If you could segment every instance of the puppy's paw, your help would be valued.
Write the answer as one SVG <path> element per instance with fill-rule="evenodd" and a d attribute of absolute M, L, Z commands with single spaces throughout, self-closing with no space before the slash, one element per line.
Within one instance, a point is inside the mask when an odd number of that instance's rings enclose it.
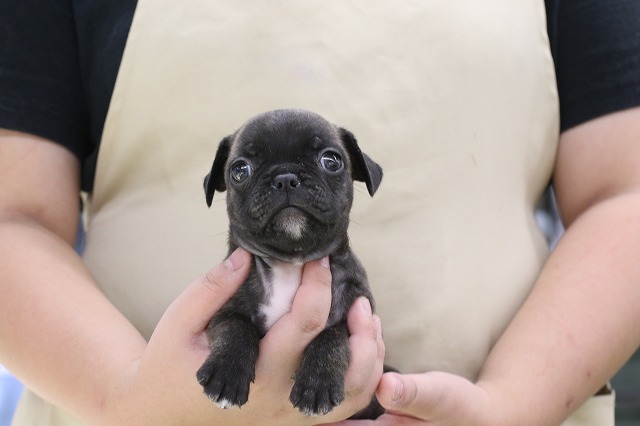
<path fill-rule="evenodd" d="M 230 408 L 235 406 L 239 407 L 245 404 L 248 399 L 250 384 L 255 378 L 255 369 L 253 364 L 249 363 L 243 363 L 236 359 L 226 359 L 210 354 L 205 362 L 198 371 L 196 375 L 198 381 L 203 387 L 204 392 L 208 399 L 215 403 L 219 407 L 225 409 Z"/>
<path fill-rule="evenodd" d="M 310 372 L 299 371 L 296 374 L 294 385 L 290 394 L 290 400 L 294 407 L 304 414 L 309 416 L 322 415 L 329 413 L 332 409 L 340 404 L 344 399 L 344 379 L 331 378 L 331 375 L 326 375 Z"/>

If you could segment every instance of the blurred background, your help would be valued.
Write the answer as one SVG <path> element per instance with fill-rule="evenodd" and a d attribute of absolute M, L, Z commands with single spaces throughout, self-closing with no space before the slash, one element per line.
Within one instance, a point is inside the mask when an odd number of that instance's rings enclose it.
<path fill-rule="evenodd" d="M 0 426 L 8 426 L 10 422 L 22 388 L 22 386 L 19 381 L 12 376 L 10 374 L 1 364 L 0 366 Z"/>
<path fill-rule="evenodd" d="M 616 375 L 612 381 L 612 385 L 616 392 L 616 426 L 640 426 L 640 351 L 637 351 L 633 357 L 621 371 Z"/>

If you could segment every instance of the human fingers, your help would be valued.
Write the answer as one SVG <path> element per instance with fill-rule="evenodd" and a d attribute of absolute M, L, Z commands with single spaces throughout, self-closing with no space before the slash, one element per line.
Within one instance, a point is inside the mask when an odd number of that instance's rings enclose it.
<path fill-rule="evenodd" d="M 301 284 L 294 298 L 291 311 L 289 314 L 291 320 L 296 329 L 296 333 L 306 337 L 307 342 L 303 344 L 303 348 L 324 329 L 328 318 L 331 304 L 331 293 L 332 279 L 329 262 L 329 258 L 326 257 L 318 261 L 312 262 L 305 265 L 303 272 Z"/>
<path fill-rule="evenodd" d="M 386 413 L 374 420 L 349 420 L 349 419 L 336 423 L 329 423 L 324 426 L 419 426 L 428 424 L 425 421 L 408 416 Z"/>
<path fill-rule="evenodd" d="M 391 412 L 426 420 L 438 424 L 458 424 L 462 422 L 470 422 L 474 424 L 480 424 L 481 412 L 479 408 L 488 405 L 488 394 L 465 378 L 448 373 L 438 372 L 431 372 L 423 374 L 410 374 L 388 373 L 384 374 L 376 393 L 380 403 Z"/>
<path fill-rule="evenodd" d="M 126 424 L 211 424 L 216 419 L 228 418 L 228 413 L 218 409 L 203 396 L 202 389 L 196 379 L 196 372 L 209 352 L 207 340 L 204 331 L 211 318 L 235 292 L 245 279 L 251 262 L 250 255 L 240 248 L 230 255 L 228 259 L 188 286 L 167 309 L 155 329 L 141 358 L 133 361 L 129 373 L 130 377 L 123 391 L 122 404 L 123 418 L 130 420 Z M 224 424 L 233 424 L 225 420 Z"/>
<path fill-rule="evenodd" d="M 267 380 L 286 380 L 286 385 L 290 386 L 290 377 L 299 365 L 303 351 L 308 345 L 325 327 L 331 304 L 331 276 L 328 257 L 318 261 L 310 262 L 305 265 L 302 276 L 302 281 L 294 297 L 291 310 L 275 323 L 260 343 L 260 354 L 256 366 L 256 377 L 263 377 Z"/>
<path fill-rule="evenodd" d="M 335 412 L 335 417 L 340 418 L 350 417 L 356 414 L 358 417 L 375 415 L 380 408 L 378 404 L 372 405 L 372 398 L 382 375 L 385 349 L 382 337 L 382 329 L 380 319 L 372 313 L 371 306 L 368 299 L 362 297 L 355 302 L 349 311 L 347 321 L 350 334 L 349 340 L 350 358 L 349 366 L 345 378 L 345 399 Z"/>
<path fill-rule="evenodd" d="M 168 332 L 176 335 L 188 333 L 192 335 L 198 335 L 205 329 L 211 318 L 237 290 L 245 280 L 249 271 L 251 260 L 250 254 L 239 247 L 224 261 L 208 272 L 202 277 L 191 284 L 181 293 L 167 309 L 163 318 L 164 325 L 168 328 Z"/>
<path fill-rule="evenodd" d="M 350 365 L 345 378 L 345 387 L 348 396 L 366 393 L 365 397 L 369 399 L 377 385 L 382 373 L 385 350 L 379 317 L 373 315 L 369 300 L 363 297 L 357 300 L 350 310 L 347 319 L 350 335 L 349 341 L 351 357 Z"/>

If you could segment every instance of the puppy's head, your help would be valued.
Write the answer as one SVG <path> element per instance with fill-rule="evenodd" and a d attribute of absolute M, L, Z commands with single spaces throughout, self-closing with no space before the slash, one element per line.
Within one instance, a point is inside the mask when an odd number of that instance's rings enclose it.
<path fill-rule="evenodd" d="M 221 141 L 210 172 L 205 178 L 204 183 L 207 204 L 211 206 L 215 191 L 227 191 L 227 207 L 230 223 L 230 240 L 255 254 L 289 262 L 304 262 L 327 255 L 346 242 L 346 235 L 353 196 L 353 180 L 364 181 L 371 196 L 375 193 L 382 179 L 382 168 L 359 149 L 356 139 L 351 133 L 328 122 L 317 114 L 300 110 L 275 110 L 252 118 L 233 134 Z"/>

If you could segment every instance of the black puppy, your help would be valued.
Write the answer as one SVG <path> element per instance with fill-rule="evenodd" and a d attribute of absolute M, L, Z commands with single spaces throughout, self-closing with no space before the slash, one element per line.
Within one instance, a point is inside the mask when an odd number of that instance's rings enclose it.
<path fill-rule="evenodd" d="M 290 400 L 301 412 L 310 415 L 326 414 L 343 401 L 345 375 L 349 362 L 347 312 L 358 296 L 365 296 L 373 303 L 365 271 L 350 249 L 347 232 L 353 196 L 353 180 L 364 181 L 371 196 L 375 193 L 382 179 L 382 168 L 360 150 L 354 137 L 349 131 L 331 124 L 317 114 L 300 110 L 276 110 L 252 118 L 234 133 L 221 141 L 210 172 L 204 182 L 207 203 L 210 207 L 215 191 L 227 191 L 227 207 L 229 219 L 229 254 L 239 246 L 254 254 L 250 276 L 236 293 L 212 319 L 207 330 L 211 353 L 197 373 L 197 378 L 208 398 L 221 407 L 241 406 L 247 402 L 250 384 L 254 379 L 259 340 L 275 322 L 290 310 L 293 297 L 300 283 L 303 263 L 330 255 L 332 278 L 332 304 L 326 328 L 310 343 L 295 374 Z"/>

